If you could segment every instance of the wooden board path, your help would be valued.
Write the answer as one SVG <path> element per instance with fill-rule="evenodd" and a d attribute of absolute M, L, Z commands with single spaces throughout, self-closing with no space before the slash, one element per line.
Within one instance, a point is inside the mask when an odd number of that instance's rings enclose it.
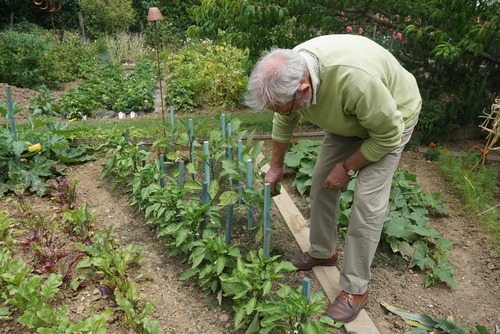
<path fill-rule="evenodd" d="M 306 221 L 286 190 L 282 186 L 280 195 L 273 197 L 274 202 L 278 208 L 283 218 L 286 222 L 300 247 L 303 252 L 309 250 L 309 228 Z M 334 266 L 332 267 L 314 267 L 313 271 L 323 289 L 326 296 L 330 302 L 334 301 L 336 296 L 342 291 L 338 284 L 340 275 L 338 268 Z M 367 313 L 363 308 L 356 319 L 344 325 L 347 330 L 361 334 L 381 334 Z M 270 167 L 268 163 L 260 169 L 266 173 Z M 259 160 L 263 159 L 263 156 L 259 156 Z"/>

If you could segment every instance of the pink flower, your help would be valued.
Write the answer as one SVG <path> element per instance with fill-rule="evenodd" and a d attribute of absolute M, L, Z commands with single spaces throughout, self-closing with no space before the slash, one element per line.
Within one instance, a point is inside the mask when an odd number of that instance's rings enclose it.
<path fill-rule="evenodd" d="M 346 26 L 346 32 L 348 33 L 352 32 L 352 27 L 350 26 Z"/>
<path fill-rule="evenodd" d="M 358 32 L 359 34 L 363 34 L 364 31 L 363 28 L 359 27 L 361 28 L 358 28 Z"/>
<path fill-rule="evenodd" d="M 396 40 L 402 40 L 403 36 L 402 37 L 402 33 L 398 33 L 396 34 L 392 37 Z"/>

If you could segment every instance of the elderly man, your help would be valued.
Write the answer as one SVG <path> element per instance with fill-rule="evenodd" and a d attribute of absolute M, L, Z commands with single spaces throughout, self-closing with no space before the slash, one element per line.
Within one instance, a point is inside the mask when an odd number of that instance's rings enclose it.
<path fill-rule="evenodd" d="M 405 70 L 391 53 L 376 43 L 364 37 L 349 35 L 329 35 L 315 38 L 296 46 L 293 50 L 277 49 L 262 57 L 253 70 L 249 80 L 246 105 L 257 110 L 269 109 L 275 112 L 273 122 L 271 167 L 264 180 L 273 186 L 282 179 L 284 157 L 294 129 L 302 116 L 325 130 L 324 142 L 314 170 L 310 194 L 311 208 L 310 247 L 308 251 L 295 256 L 290 260 L 299 270 L 310 270 L 315 266 L 334 266 L 338 258 L 337 245 L 337 214 L 340 192 L 348 183 L 351 177 L 357 173 L 353 206 L 344 247 L 344 261 L 339 284 L 343 291 L 327 309 L 327 315 L 336 321 L 350 322 L 367 303 L 371 264 L 379 241 L 389 198 L 392 177 L 397 166 L 404 146 L 410 139 L 421 108 L 421 99 L 415 78 Z"/>

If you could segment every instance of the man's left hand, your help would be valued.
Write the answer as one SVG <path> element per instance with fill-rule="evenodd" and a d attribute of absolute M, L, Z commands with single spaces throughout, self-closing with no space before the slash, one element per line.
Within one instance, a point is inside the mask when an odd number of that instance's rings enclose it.
<path fill-rule="evenodd" d="M 346 172 L 344 168 L 341 163 L 338 163 L 332 170 L 326 179 L 324 185 L 325 189 L 333 191 L 339 191 L 345 187 L 346 187 L 350 179 L 350 177 Z"/>

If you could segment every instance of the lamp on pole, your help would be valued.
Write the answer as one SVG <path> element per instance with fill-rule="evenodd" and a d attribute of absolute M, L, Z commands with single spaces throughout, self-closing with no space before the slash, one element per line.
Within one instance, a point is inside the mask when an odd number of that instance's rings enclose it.
<path fill-rule="evenodd" d="M 156 22 L 163 19 L 163 17 L 160 11 L 157 7 L 151 7 L 148 11 L 147 21 L 149 22 L 153 22 L 154 26 L 156 41 L 157 64 L 158 70 L 158 76 L 160 93 L 161 105 L 162 116 L 163 124 L 165 124 L 164 109 L 164 105 L 162 85 L 161 76 L 160 66 L 159 47 L 158 35 L 157 26 Z M 164 131 L 165 133 L 165 128 Z"/>

